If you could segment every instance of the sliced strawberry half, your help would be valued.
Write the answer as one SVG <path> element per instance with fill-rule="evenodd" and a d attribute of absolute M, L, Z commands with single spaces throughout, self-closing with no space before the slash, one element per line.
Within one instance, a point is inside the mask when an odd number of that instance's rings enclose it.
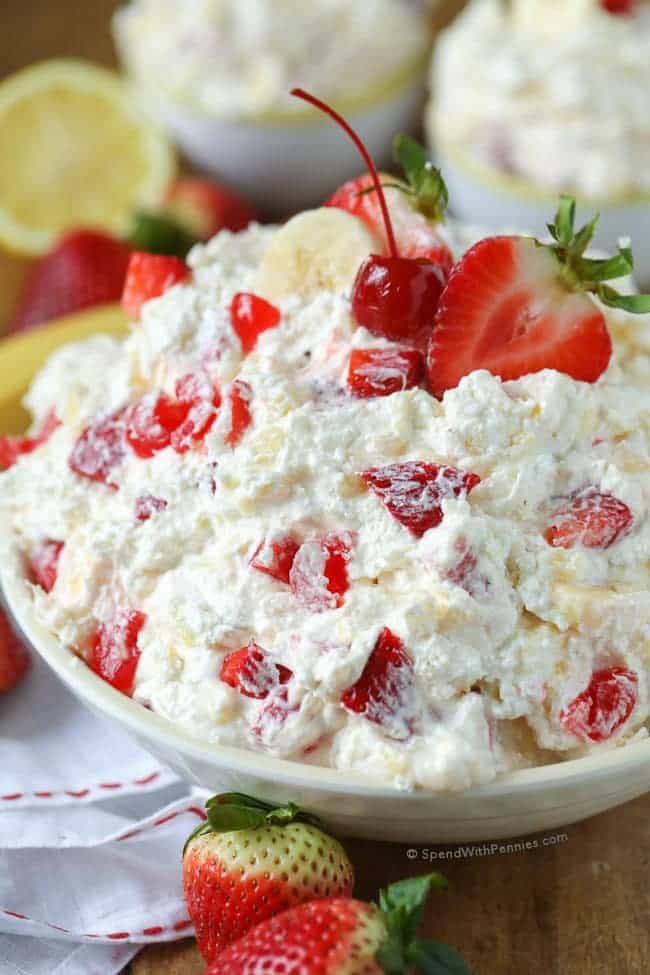
<path fill-rule="evenodd" d="M 87 426 L 74 445 L 68 460 L 69 467 L 80 476 L 105 484 L 113 489 L 117 489 L 117 485 L 111 479 L 114 471 L 123 461 L 126 455 L 125 426 L 125 410 L 122 409 Z"/>
<path fill-rule="evenodd" d="M 476 474 L 461 472 L 454 468 L 421 461 L 410 461 L 367 470 L 360 475 L 369 488 L 381 499 L 392 516 L 418 537 L 443 521 L 442 501 L 446 499 L 465 497 L 481 482 Z"/>
<path fill-rule="evenodd" d="M 290 580 L 290 574 L 295 556 L 301 546 L 291 535 L 277 536 L 263 539 L 258 546 L 250 561 L 250 566 L 258 571 L 268 575 L 280 582 L 288 584 Z"/>
<path fill-rule="evenodd" d="M 101 624 L 94 633 L 91 642 L 91 651 L 89 661 L 90 668 L 112 686 L 126 695 L 131 695 L 140 654 L 138 646 L 138 638 L 147 616 L 140 611 L 124 610 L 117 613 L 109 622 Z"/>
<path fill-rule="evenodd" d="M 268 330 L 274 328 L 280 323 L 281 313 L 277 307 L 264 299 L 252 293 L 237 293 L 233 298 L 230 309 L 230 314 L 232 326 L 240 340 L 244 353 L 248 354 L 255 348 L 259 335 Z"/>
<path fill-rule="evenodd" d="M 626 504 L 610 494 L 601 492 L 594 488 L 586 488 L 564 500 L 555 510 L 551 522 L 544 532 L 545 539 L 551 546 L 569 549 L 579 545 L 589 549 L 607 549 L 616 543 L 620 538 L 631 530 L 634 520 L 632 513 Z"/>
<path fill-rule="evenodd" d="M 172 256 L 158 255 L 137 251 L 132 254 L 128 266 L 122 297 L 122 307 L 133 320 L 139 319 L 142 305 L 146 302 L 161 295 L 171 287 L 188 279 L 191 275 L 190 268 L 180 259 Z"/>
<path fill-rule="evenodd" d="M 64 546 L 64 542 L 48 539 L 40 544 L 35 550 L 31 552 L 27 560 L 26 571 L 27 578 L 32 584 L 40 586 L 46 593 L 50 593 L 56 583 L 58 572 L 58 564 Z"/>
<path fill-rule="evenodd" d="M 313 612 L 320 612 L 341 607 L 349 585 L 347 566 L 350 558 L 352 539 L 349 533 L 336 534 L 332 532 L 320 538 L 309 540 L 301 545 L 294 557 L 290 572 L 290 585 L 295 596 L 302 606 Z"/>
<path fill-rule="evenodd" d="M 391 348 L 354 349 L 350 354 L 347 383 L 352 395 L 362 398 L 386 396 L 416 386 L 421 380 L 423 373 L 423 359 L 421 353 L 415 349 L 397 347 Z"/>
<path fill-rule="evenodd" d="M 417 703 L 413 662 L 403 642 L 386 626 L 381 632 L 361 674 L 356 683 L 342 694 L 341 703 L 347 710 L 360 715 L 380 726 L 391 737 L 404 740 L 412 734 L 417 712 Z"/>
<path fill-rule="evenodd" d="M 245 696 L 259 700 L 266 699 L 271 691 L 280 685 L 286 684 L 293 676 L 292 670 L 276 662 L 271 655 L 256 643 L 252 642 L 248 645 L 229 654 L 223 659 L 219 674 L 220 680 L 232 687 Z"/>
<path fill-rule="evenodd" d="M 560 714 L 560 719 L 566 730 L 581 740 L 599 743 L 608 740 L 628 720 L 636 705 L 638 698 L 638 676 L 634 671 L 621 667 L 613 667 L 595 671 L 587 688 L 572 701 Z"/>
<path fill-rule="evenodd" d="M 583 291 L 570 291 L 560 278 L 560 266 L 554 254 L 528 237 L 497 237 L 481 241 L 469 250 L 453 270 L 441 297 L 428 350 L 428 369 L 430 389 L 439 398 L 473 370 L 484 369 L 506 381 L 546 369 L 554 369 L 586 382 L 594 382 L 608 366 L 613 349 L 603 313 Z"/>

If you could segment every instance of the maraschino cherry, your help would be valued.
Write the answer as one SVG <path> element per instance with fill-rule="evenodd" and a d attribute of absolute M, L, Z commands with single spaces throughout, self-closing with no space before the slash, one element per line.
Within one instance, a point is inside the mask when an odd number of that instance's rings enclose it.
<path fill-rule="evenodd" d="M 400 257 L 384 192 L 376 167 L 367 149 L 355 131 L 334 109 L 306 91 L 296 88 L 291 94 L 311 104 L 331 117 L 349 136 L 359 151 L 369 170 L 380 205 L 385 225 L 389 252 L 388 256 L 372 254 L 361 265 L 354 284 L 352 298 L 352 309 L 357 322 L 374 334 L 396 342 L 404 343 L 424 349 L 433 326 L 434 318 L 445 282 L 444 271 L 429 260 Z"/>

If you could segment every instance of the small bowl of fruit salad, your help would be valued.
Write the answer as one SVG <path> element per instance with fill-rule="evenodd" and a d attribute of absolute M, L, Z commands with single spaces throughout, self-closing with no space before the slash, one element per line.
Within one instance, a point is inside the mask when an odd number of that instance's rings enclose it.
<path fill-rule="evenodd" d="M 630 273 L 629 249 L 603 260 L 585 256 L 596 222 L 576 230 L 574 200 L 562 198 L 548 244 L 516 235 L 483 238 L 464 251 L 453 228 L 443 228 L 446 188 L 421 147 L 405 135 L 396 143 L 405 178 L 381 177 L 354 130 L 329 107 L 300 90 L 297 95 L 336 119 L 360 149 L 369 173 L 337 189 L 324 207 L 299 214 L 280 227 L 253 225 L 239 234 L 223 232 L 182 260 L 142 254 L 132 257 L 123 300 L 133 328 L 123 342 L 102 335 L 58 351 L 35 379 L 24 401 L 35 418 L 29 435 L 0 440 L 0 578 L 8 605 L 28 639 L 78 695 L 125 726 L 181 773 L 203 785 L 298 799 L 343 832 L 392 840 L 442 841 L 497 838 L 568 824 L 647 792 L 649 779 L 650 447 L 648 404 L 650 297 L 621 294 L 611 282 Z"/>
<path fill-rule="evenodd" d="M 168 129 L 183 151 L 197 167 L 228 183 L 268 214 L 279 216 L 319 203 L 332 188 L 356 171 L 353 149 L 336 139 L 318 114 L 286 97 L 294 85 L 307 85 L 346 111 L 375 155 L 384 162 L 395 130 L 416 127 L 424 98 L 424 85 L 431 33 L 426 15 L 408 0 L 368 0 L 360 5 L 343 0 L 301 4 L 288 0 L 270 4 L 224 0 L 217 4 L 163 4 L 150 0 L 133 0 L 115 14 L 114 35 L 124 68 L 140 90 L 153 115 Z"/>
<path fill-rule="evenodd" d="M 650 80 L 650 4 L 636 0 L 514 0 L 509 5 L 496 0 L 472 0 L 455 22 L 439 36 L 431 68 L 431 98 L 426 114 L 429 143 L 446 177 L 457 217 L 497 230 L 505 226 L 525 228 L 540 227 L 559 192 L 568 192 L 577 198 L 583 213 L 598 211 L 600 216 L 596 245 L 612 251 L 622 236 L 630 237 L 635 249 L 637 279 L 643 284 L 650 283 L 650 117 L 646 109 Z"/>

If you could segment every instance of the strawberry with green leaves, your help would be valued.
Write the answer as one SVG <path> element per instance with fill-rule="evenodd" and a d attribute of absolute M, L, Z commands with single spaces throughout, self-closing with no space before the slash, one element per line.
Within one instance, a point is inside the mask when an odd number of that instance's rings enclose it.
<path fill-rule="evenodd" d="M 604 314 L 592 295 L 605 305 L 634 313 L 650 313 L 650 295 L 620 295 L 608 282 L 631 274 L 634 265 L 631 250 L 623 245 L 615 256 L 604 260 L 584 257 L 596 231 L 597 217 L 575 232 L 575 199 L 563 196 L 554 223 L 548 227 L 554 241 L 546 245 L 531 237 L 506 236 L 483 239 L 471 248 L 455 266 L 441 295 L 428 348 L 428 370 L 430 390 L 439 398 L 473 370 L 485 369 L 504 380 L 513 380 L 530 373 L 552 368 L 584 382 L 596 382 L 611 360 L 612 344 Z"/>
<path fill-rule="evenodd" d="M 207 962 L 212 962 L 227 945 L 246 934 L 248 930 L 273 915 L 311 899 L 329 897 L 348 897 L 352 892 L 354 880 L 353 868 L 342 846 L 324 832 L 315 818 L 301 811 L 292 803 L 277 807 L 237 793 L 229 793 L 213 797 L 206 805 L 207 821 L 196 829 L 186 844 L 183 860 L 183 881 L 188 910 L 195 926 L 198 945 Z"/>
<path fill-rule="evenodd" d="M 393 884 L 380 893 L 379 906 L 349 898 L 332 898 L 313 901 L 284 912 L 257 926 L 219 955 L 207 971 L 207 975 L 329 975 L 470 975 L 469 970 L 456 950 L 432 940 L 418 938 L 417 934 L 430 888 L 447 886 L 442 875 L 434 873 Z"/>

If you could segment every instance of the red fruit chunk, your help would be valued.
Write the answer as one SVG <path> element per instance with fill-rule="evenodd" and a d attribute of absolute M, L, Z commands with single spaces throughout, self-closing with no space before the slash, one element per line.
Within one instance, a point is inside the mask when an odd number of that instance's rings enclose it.
<path fill-rule="evenodd" d="M 135 505 L 135 511 L 136 519 L 143 522 L 149 520 L 156 512 L 164 510 L 168 504 L 166 500 L 148 494 L 137 497 Z"/>
<path fill-rule="evenodd" d="M 403 342 L 417 347 L 425 351 L 433 328 L 439 302 L 445 283 L 445 277 L 440 267 L 425 259 L 413 259 L 402 257 L 370 255 L 359 268 L 353 288 L 352 299 L 352 311 L 356 321 L 375 335 L 397 342 Z"/>
<path fill-rule="evenodd" d="M 451 567 L 442 573 L 442 578 L 452 584 L 464 589 L 471 595 L 474 589 L 473 583 L 477 566 L 477 559 L 475 553 L 467 547 L 463 539 L 459 539 L 455 547 L 458 555 L 458 561 Z"/>
<path fill-rule="evenodd" d="M 206 374 L 195 373 L 186 375 L 177 381 L 175 389 L 179 409 L 183 415 L 182 421 L 173 432 L 171 436 L 171 445 L 176 452 L 181 454 L 200 445 L 216 421 L 221 403 L 220 391 L 214 387 Z"/>
<path fill-rule="evenodd" d="M 193 236 L 201 240 L 208 240 L 219 231 L 225 229 L 235 232 L 245 229 L 251 221 L 255 219 L 255 214 L 245 201 L 231 189 L 218 183 L 195 177 L 182 177 L 171 184 L 165 196 L 165 212 L 188 229 Z"/>
<path fill-rule="evenodd" d="M 60 426 L 60 422 L 55 413 L 51 409 L 45 417 L 40 431 L 34 436 L 0 436 L 0 472 L 13 466 L 21 455 L 30 453 L 47 441 L 55 429 Z"/>
<path fill-rule="evenodd" d="M 264 539 L 257 548 L 250 562 L 251 567 L 270 576 L 279 581 L 288 584 L 290 580 L 290 572 L 297 552 L 300 546 L 298 542 L 290 536 L 281 536 L 272 538 Z"/>
<path fill-rule="evenodd" d="M 594 672 L 588 687 L 571 702 L 560 714 L 560 719 L 566 730 L 581 740 L 597 743 L 606 741 L 628 720 L 636 705 L 638 697 L 638 677 L 635 672 L 621 667 L 613 667 Z"/>
<path fill-rule="evenodd" d="M 423 375 L 423 362 L 421 354 L 417 350 L 404 348 L 378 348 L 376 349 L 354 349 L 350 355 L 347 383 L 353 395 L 362 398 L 384 396 L 416 386 Z"/>
<path fill-rule="evenodd" d="M 272 690 L 281 684 L 286 684 L 293 676 L 293 672 L 281 664 L 276 663 L 271 655 L 252 641 L 249 645 L 227 655 L 223 660 L 219 675 L 221 680 L 247 697 L 261 700 L 266 698 Z"/>
<path fill-rule="evenodd" d="M 392 464 L 381 468 L 368 469 L 360 475 L 365 482 L 381 499 L 393 517 L 418 537 L 440 524 L 443 518 L 442 503 L 444 499 L 466 497 L 481 481 L 477 475 L 464 473 L 453 468 L 419 461 Z"/>
<path fill-rule="evenodd" d="M 122 307 L 133 320 L 139 319 L 142 304 L 159 296 L 173 286 L 188 279 L 192 274 L 185 262 L 176 257 L 150 254 L 138 251 L 133 253 L 129 262 L 122 298 Z"/>
<path fill-rule="evenodd" d="M 56 583 L 59 559 L 64 546 L 64 542 L 48 539 L 32 552 L 27 560 L 26 573 L 28 579 L 32 584 L 40 586 L 46 593 L 50 593 Z"/>
<path fill-rule="evenodd" d="M 122 292 L 131 251 L 128 245 L 101 231 L 82 229 L 65 234 L 48 254 L 38 260 L 30 272 L 18 307 L 9 325 L 9 332 L 25 331 L 42 322 L 102 303 L 119 301 Z"/>
<path fill-rule="evenodd" d="M 380 174 L 400 256 L 407 258 L 424 258 L 439 266 L 445 278 L 449 275 L 454 262 L 452 253 L 440 237 L 435 223 L 428 220 L 411 205 L 408 194 L 385 185 L 398 182 L 392 175 Z M 380 203 L 376 192 L 368 192 L 373 186 L 373 178 L 370 172 L 344 183 L 324 205 L 345 210 L 363 221 L 383 242 L 388 252 L 388 242 Z"/>
<path fill-rule="evenodd" d="M 131 694 L 140 653 L 137 644 L 139 634 L 146 620 L 146 615 L 138 611 L 125 610 L 120 612 L 108 623 L 100 624 L 92 638 L 89 665 L 91 669 L 116 689 L 127 695 Z"/>
<path fill-rule="evenodd" d="M 305 542 L 301 545 L 296 554 L 291 568 L 289 580 L 293 593 L 303 607 L 313 612 L 320 612 L 330 609 L 336 609 L 343 605 L 344 597 L 349 587 L 347 564 L 349 562 L 352 539 L 350 533 L 329 533 L 322 537 Z"/>
<path fill-rule="evenodd" d="M 89 425 L 77 440 L 68 459 L 69 466 L 77 474 L 97 482 L 103 483 L 116 490 L 118 486 L 109 479 L 114 470 L 123 460 L 126 454 L 125 437 L 125 411 L 122 409 Z"/>
<path fill-rule="evenodd" d="M 230 429 L 225 438 L 225 443 L 234 448 L 238 445 L 252 421 L 252 416 L 250 406 L 252 399 L 252 390 L 248 383 L 241 380 L 235 380 L 231 385 L 228 396 L 230 407 Z"/>
<path fill-rule="evenodd" d="M 401 640 L 385 626 L 380 634 L 361 675 L 355 684 L 342 694 L 341 703 L 349 711 L 361 715 L 370 721 L 381 726 L 390 737 L 404 739 L 412 734 L 417 708 L 413 662 Z"/>
<path fill-rule="evenodd" d="M 587 294 L 568 290 L 559 277 L 560 266 L 555 256 L 528 237 L 497 237 L 481 241 L 469 250 L 453 270 L 441 298 L 428 351 L 428 371 L 431 390 L 438 397 L 457 385 L 463 377 L 478 369 L 485 369 L 504 380 L 513 380 L 544 369 L 555 369 L 579 380 L 593 383 L 606 369 L 611 357 L 612 347 L 604 316 Z"/>
<path fill-rule="evenodd" d="M 28 653 L 23 643 L 13 629 L 6 614 L 0 608 L 0 692 L 6 692 L 15 686 L 24 676 L 29 668 L 30 660 Z"/>
<path fill-rule="evenodd" d="M 246 293 L 237 293 L 231 303 L 230 314 L 232 326 L 240 340 L 244 353 L 248 354 L 255 348 L 258 337 L 261 333 L 277 326 L 281 318 L 280 310 L 264 299 L 254 294 Z"/>
<path fill-rule="evenodd" d="M 601 0 L 601 6 L 608 12 L 617 15 L 630 16 L 635 12 L 636 6 L 636 0 Z"/>
<path fill-rule="evenodd" d="M 600 492 L 593 488 L 589 488 L 573 495 L 560 505 L 553 514 L 552 522 L 545 531 L 544 537 L 551 546 L 570 549 L 577 545 L 590 549 L 607 549 L 631 529 L 634 520 L 632 513 L 627 505 L 610 494 Z"/>
<path fill-rule="evenodd" d="M 141 458 L 149 458 L 159 451 L 169 446 L 172 434 L 185 418 L 187 411 L 183 404 L 176 403 L 164 393 L 149 393 L 127 409 L 125 414 L 126 438 L 133 451 Z"/>
<path fill-rule="evenodd" d="M 268 699 L 260 709 L 255 722 L 251 729 L 255 737 L 263 744 L 267 746 L 272 746 L 278 734 L 282 729 L 288 717 L 299 710 L 299 704 L 290 705 L 288 701 L 288 694 L 286 686 L 278 686 L 270 695 Z"/>

